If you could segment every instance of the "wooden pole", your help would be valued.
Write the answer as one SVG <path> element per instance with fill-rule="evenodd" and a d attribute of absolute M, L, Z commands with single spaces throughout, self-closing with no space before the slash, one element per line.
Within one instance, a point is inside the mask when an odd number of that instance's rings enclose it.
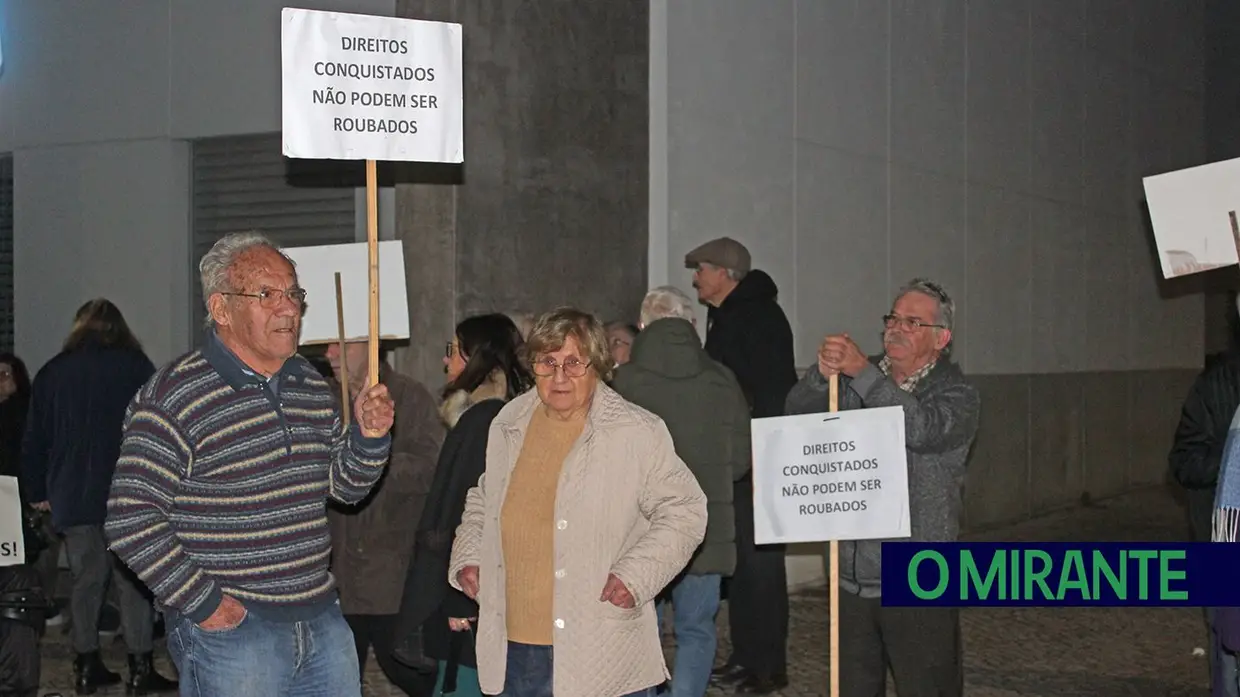
<path fill-rule="evenodd" d="M 1233 234 L 1233 240 L 1236 246 L 1238 256 L 1240 256 L 1240 224 L 1237 220 L 1237 215 L 1236 211 L 1229 211 L 1229 218 Z"/>
<path fill-rule="evenodd" d="M 346 342 L 341 272 L 334 273 L 338 327 L 338 332 L 340 356 L 340 373 L 338 377 L 341 383 L 342 403 L 342 418 L 343 426 L 347 429 L 351 421 L 350 408 L 351 404 L 349 389 L 348 367 L 346 357 Z"/>
<path fill-rule="evenodd" d="M 838 697 L 840 693 L 839 663 L 839 540 L 830 540 L 829 545 L 829 613 L 830 697 Z M 838 375 L 831 375 L 829 379 L 829 411 L 833 413 L 838 412 L 839 382 Z"/>
<path fill-rule="evenodd" d="M 376 160 L 366 160 L 367 233 L 369 260 L 369 320 L 368 359 L 369 371 L 367 386 L 378 384 L 379 360 L 379 286 L 377 186 L 377 169 Z"/>

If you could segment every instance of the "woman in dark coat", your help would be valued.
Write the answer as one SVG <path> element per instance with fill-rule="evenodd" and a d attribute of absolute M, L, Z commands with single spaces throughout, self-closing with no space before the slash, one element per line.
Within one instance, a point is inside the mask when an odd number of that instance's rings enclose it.
<path fill-rule="evenodd" d="M 402 628 L 409 634 L 421 632 L 421 655 L 437 663 L 438 675 L 434 695 L 481 696 L 477 678 L 472 626 L 477 616 L 477 604 L 448 584 L 448 565 L 456 528 L 460 523 L 467 491 L 476 484 L 485 469 L 488 432 L 492 421 L 507 401 L 529 389 L 534 381 L 518 355 L 523 340 L 517 326 L 505 315 L 491 314 L 471 317 L 457 325 L 454 340 L 448 344 L 444 361 L 448 380 L 440 413 L 449 430 L 440 453 L 436 472 L 417 531 L 415 555 L 410 568 L 402 610 Z M 397 654 L 403 661 L 419 658 Z"/>
<path fill-rule="evenodd" d="M 73 582 L 70 599 L 75 659 L 75 687 L 79 694 L 93 694 L 96 690 L 121 682 L 121 676 L 109 670 L 101 660 L 98 628 L 109 584 L 116 582 L 124 638 L 129 650 L 129 677 L 126 687 L 131 694 L 176 691 L 178 683 L 155 672 L 153 660 L 153 608 L 144 585 L 109 551 L 103 529 L 111 483 L 120 451 L 125 413 L 130 401 L 155 370 L 117 305 L 103 298 L 87 301 L 77 312 L 62 351 L 39 370 L 33 382 L 29 416 L 21 450 L 23 483 L 32 506 L 51 515 L 53 528 L 62 535 Z"/>

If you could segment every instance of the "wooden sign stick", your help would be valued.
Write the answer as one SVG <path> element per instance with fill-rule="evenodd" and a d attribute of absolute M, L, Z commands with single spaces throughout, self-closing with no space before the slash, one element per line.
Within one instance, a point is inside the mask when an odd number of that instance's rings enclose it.
<path fill-rule="evenodd" d="M 829 609 L 830 697 L 839 697 L 840 691 L 839 664 L 839 541 L 834 539 L 829 541 Z M 839 375 L 831 375 L 829 379 L 829 410 L 832 414 L 838 411 L 839 385 Z"/>
<path fill-rule="evenodd" d="M 338 377 L 341 383 L 342 403 L 342 423 L 346 430 L 351 422 L 348 370 L 346 356 L 346 344 L 341 273 L 336 271 L 334 275 L 335 285 L 337 314 L 339 338 L 340 362 L 340 373 Z"/>
<path fill-rule="evenodd" d="M 372 386 L 379 382 L 379 285 L 377 189 L 377 166 L 375 160 L 369 158 L 366 163 L 367 231 L 367 237 L 369 260 L 369 318 L 368 359 L 369 371 L 367 385 Z"/>
<path fill-rule="evenodd" d="M 1240 257 L 1240 224 L 1237 220 L 1237 215 L 1236 211 L 1229 211 L 1229 217 L 1233 235 L 1233 240 L 1236 246 L 1238 257 Z"/>

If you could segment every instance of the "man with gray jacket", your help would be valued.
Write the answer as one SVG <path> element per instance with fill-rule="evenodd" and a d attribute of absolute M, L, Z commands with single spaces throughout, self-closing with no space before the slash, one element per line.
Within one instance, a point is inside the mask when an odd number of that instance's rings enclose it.
<path fill-rule="evenodd" d="M 820 349 L 817 362 L 791 391 L 786 405 L 789 415 L 827 411 L 830 375 L 840 375 L 839 407 L 845 409 L 903 406 L 910 501 L 911 540 L 939 542 L 958 539 L 966 459 L 978 427 L 980 396 L 949 357 L 955 304 L 940 285 L 918 278 L 900 290 L 890 313 L 884 317 L 884 355 L 868 359 L 847 335 L 828 336 Z M 840 543 L 840 669 L 842 697 L 873 697 L 886 694 L 885 683 L 889 663 L 899 697 L 954 697 L 964 694 L 959 611 L 953 608 L 881 607 L 881 543 L 877 539 Z"/>
<path fill-rule="evenodd" d="M 707 354 L 693 325 L 693 306 L 688 296 L 672 286 L 652 289 L 642 303 L 640 331 L 631 347 L 630 361 L 619 368 L 612 385 L 623 397 L 661 417 L 670 431 L 677 455 L 688 465 L 708 499 L 708 523 L 705 538 L 683 574 L 669 586 L 677 646 L 671 697 L 701 697 L 706 693 L 716 650 L 716 615 L 719 607 L 721 576 L 733 574 L 736 558 L 733 483 L 749 471 L 750 462 L 750 415 L 745 396 L 734 374 Z"/>

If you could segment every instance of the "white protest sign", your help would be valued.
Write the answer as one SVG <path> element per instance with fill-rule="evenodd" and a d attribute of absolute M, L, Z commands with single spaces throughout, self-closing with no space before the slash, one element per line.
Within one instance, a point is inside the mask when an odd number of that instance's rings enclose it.
<path fill-rule="evenodd" d="M 22 523 L 22 505 L 20 499 L 17 478 L 9 476 L 0 476 L 0 566 L 11 566 L 24 564 L 26 556 Z"/>
<path fill-rule="evenodd" d="M 339 341 L 335 284 L 335 273 L 340 272 L 346 337 L 347 341 L 363 341 L 369 337 L 368 244 L 364 243 L 286 248 L 282 250 L 295 262 L 299 283 L 307 292 L 305 313 L 302 320 L 301 345 L 332 343 Z M 378 336 L 380 340 L 407 339 L 410 335 L 404 259 L 401 240 L 379 242 L 379 319 Z"/>
<path fill-rule="evenodd" d="M 889 407 L 756 419 L 752 421 L 755 527 L 755 543 L 768 544 L 909 537 L 910 529 L 907 462 L 903 407 Z"/>
<path fill-rule="evenodd" d="M 460 24 L 286 8 L 282 11 L 282 91 L 283 155 L 292 158 L 411 161 L 463 163 L 462 29 Z"/>
<path fill-rule="evenodd" d="M 1168 279 L 1237 264 L 1239 260 L 1237 249 L 1238 242 L 1233 227 L 1232 215 L 1240 212 L 1240 158 L 1238 158 L 1147 177 L 1143 181 L 1163 277 Z"/>

